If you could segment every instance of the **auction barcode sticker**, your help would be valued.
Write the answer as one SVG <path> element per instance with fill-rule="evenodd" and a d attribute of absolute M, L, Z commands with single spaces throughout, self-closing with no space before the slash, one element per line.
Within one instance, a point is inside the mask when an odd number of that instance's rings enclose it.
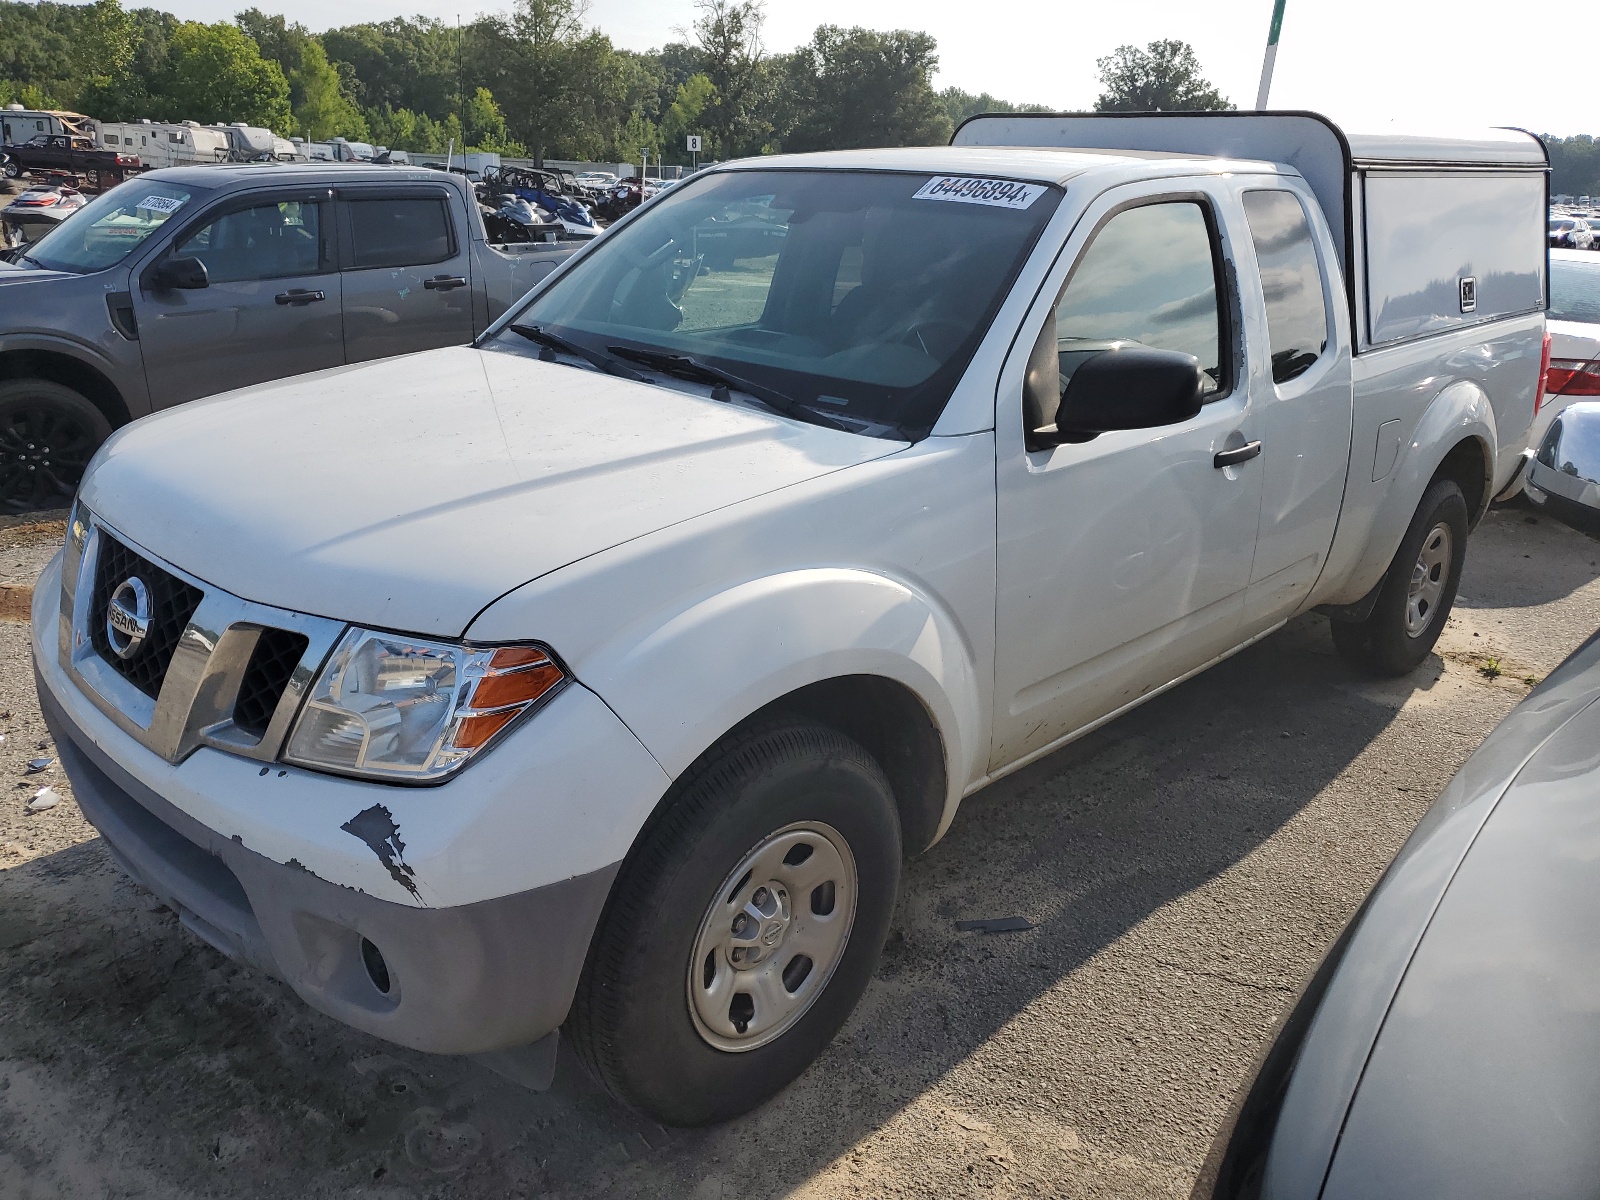
<path fill-rule="evenodd" d="M 135 206 L 136 210 L 140 209 L 171 214 L 183 206 L 187 200 L 176 198 L 152 195 L 145 198 Z"/>
<path fill-rule="evenodd" d="M 914 194 L 913 198 L 976 204 L 1019 210 L 1028 208 L 1046 189 L 1045 185 L 1024 183 L 1009 180 L 949 176 L 932 178 Z"/>

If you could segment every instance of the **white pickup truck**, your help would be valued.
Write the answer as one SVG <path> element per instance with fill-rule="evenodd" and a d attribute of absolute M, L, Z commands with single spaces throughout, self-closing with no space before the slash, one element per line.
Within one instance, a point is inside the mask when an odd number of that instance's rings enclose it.
<path fill-rule="evenodd" d="M 700 174 L 631 215 L 552 274 L 474 344 L 284 380 L 146 418 L 113 435 L 85 474 L 64 551 L 38 585 L 32 628 L 40 697 L 80 803 L 121 863 L 215 948 L 284 978 L 309 1004 L 373 1035 L 425 1051 L 471 1054 L 535 1087 L 549 1079 L 560 1029 L 613 1094 L 669 1123 L 709 1123 L 747 1110 L 792 1080 L 833 1037 L 870 981 L 892 917 L 902 856 L 936 842 L 966 796 L 1320 606 L 1331 612 L 1339 650 L 1381 672 L 1403 672 L 1425 659 L 1451 606 L 1471 526 L 1516 473 L 1539 396 L 1544 335 L 1546 154 L 1536 138 L 1505 131 L 1464 139 L 1350 138 L 1314 115 L 988 117 L 965 124 L 951 146 L 750 160 Z"/>

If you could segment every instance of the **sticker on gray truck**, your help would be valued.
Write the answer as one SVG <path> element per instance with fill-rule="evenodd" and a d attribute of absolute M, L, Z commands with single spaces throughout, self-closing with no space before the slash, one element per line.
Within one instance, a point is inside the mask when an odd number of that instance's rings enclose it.
<path fill-rule="evenodd" d="M 952 176 L 932 178 L 914 194 L 913 199 L 939 200 L 999 207 L 1016 210 L 1026 209 L 1046 190 L 1045 185 L 1024 183 L 1008 180 Z"/>
<path fill-rule="evenodd" d="M 176 211 L 186 203 L 184 199 L 152 195 L 145 198 L 135 206 L 135 210 L 146 210 L 165 213 L 169 215 Z"/>

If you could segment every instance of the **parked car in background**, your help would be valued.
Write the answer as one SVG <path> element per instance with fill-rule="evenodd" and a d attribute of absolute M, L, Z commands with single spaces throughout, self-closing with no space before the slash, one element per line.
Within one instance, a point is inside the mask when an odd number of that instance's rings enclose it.
<path fill-rule="evenodd" d="M 1592 248 L 1594 236 L 1587 221 L 1573 216 L 1551 217 L 1548 222 L 1548 243 L 1550 247 L 1586 250 Z"/>
<path fill-rule="evenodd" d="M 1597 633 L 1521 702 L 1470 758 L 1428 812 L 1312 978 L 1219 1138 L 1194 1193 L 1195 1200 L 1574 1200 L 1593 1197 L 1600 1174 L 1600 1108 L 1596 965 L 1600 960 L 1600 885 L 1595 800 L 1600 791 L 1600 637 Z"/>
<path fill-rule="evenodd" d="M 476 200 L 465 180 L 396 166 L 222 165 L 154 171 L 100 196 L 0 270 L 0 509 L 66 504 L 91 453 L 114 428 L 152 411 L 222 391 L 314 370 L 441 346 L 467 343 L 573 250 L 571 244 L 498 247 L 488 244 Z"/>
<path fill-rule="evenodd" d="M 35 172 L 60 172 L 84 177 L 95 187 L 108 187 L 121 182 L 128 175 L 142 170 L 141 158 L 114 150 L 98 148 L 91 139 L 59 134 L 39 134 L 21 145 L 4 145 L 3 151 L 7 159 L 3 169 L 8 177 L 15 178 Z"/>
<path fill-rule="evenodd" d="M 786 1086 L 830 1042 L 870 981 L 895 908 L 901 857 L 939 839 L 962 799 L 1319 606 L 1337 619 L 1339 651 L 1372 672 L 1400 674 L 1426 659 L 1451 609 L 1471 527 L 1519 464 L 1543 370 L 1546 158 L 1537 138 L 1499 129 L 1474 140 L 1352 136 L 1311 115 L 1005 116 L 966 122 L 951 146 L 750 159 L 704 171 L 636 211 L 563 265 L 474 344 L 281 383 L 136 423 L 117 435 L 82 482 L 65 549 L 36 585 L 32 642 L 42 708 L 80 805 L 128 869 L 220 951 L 279 975 L 321 1012 L 414 1049 L 474 1055 L 530 1085 L 549 1081 L 561 1028 L 611 1093 L 668 1123 L 702 1124 L 742 1113 Z M 735 233 L 764 254 L 709 256 L 701 237 Z"/>
<path fill-rule="evenodd" d="M 1529 435 L 1530 452 L 1539 446 L 1551 424 L 1566 407 L 1576 401 L 1600 398 L 1600 256 L 1580 251 L 1557 249 L 1550 252 L 1549 303 L 1546 326 L 1550 336 L 1550 359 L 1545 392 Z"/>

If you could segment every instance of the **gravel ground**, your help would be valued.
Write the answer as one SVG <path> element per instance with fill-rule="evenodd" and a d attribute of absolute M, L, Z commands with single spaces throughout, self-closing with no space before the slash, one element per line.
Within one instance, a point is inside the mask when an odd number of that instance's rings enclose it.
<path fill-rule="evenodd" d="M 179 928 L 173 915 L 121 877 L 70 801 L 33 816 L 24 805 L 44 780 L 70 797 L 57 769 L 25 777 L 25 760 L 50 753 L 34 700 L 24 626 L 0 623 L 0 845 L 0 1197 L 585 1197 L 660 1198 L 1026 1196 L 1183 1197 L 1230 1099 L 1303 980 L 1446 780 L 1527 689 L 1600 625 L 1600 545 L 1517 507 L 1496 511 L 1473 538 L 1462 595 L 1437 655 L 1411 679 L 1375 684 L 1334 659 L 1324 621 L 1311 616 L 1084 740 L 968 800 L 944 842 L 909 867 L 889 950 L 861 1008 L 812 1071 L 758 1113 L 710 1132 L 672 1133 L 617 1107 L 565 1059 L 551 1093 L 529 1094 L 464 1061 L 413 1054 L 348 1030 L 306 1008 L 282 985 L 237 968 Z M 1029 933 L 957 934 L 956 919 L 1015 914 L 1038 923 Z M 0 530 L 0 565 L 25 562 L 21 535 Z"/>

